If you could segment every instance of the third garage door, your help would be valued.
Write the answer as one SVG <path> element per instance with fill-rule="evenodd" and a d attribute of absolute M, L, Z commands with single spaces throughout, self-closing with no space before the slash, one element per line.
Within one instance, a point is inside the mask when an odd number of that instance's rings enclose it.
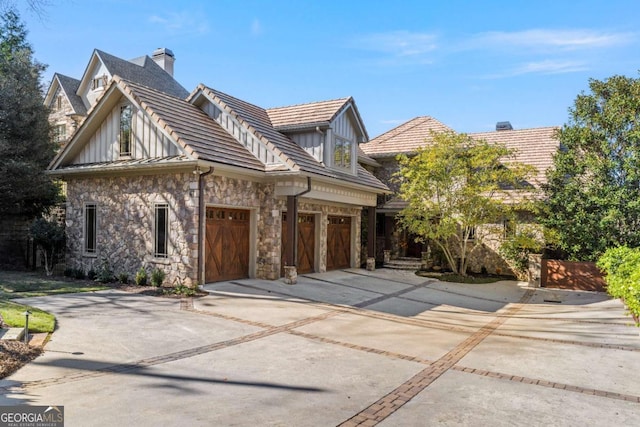
<path fill-rule="evenodd" d="M 328 216 L 327 243 L 327 270 L 332 270 L 351 267 L 351 217 L 335 216 Z"/>

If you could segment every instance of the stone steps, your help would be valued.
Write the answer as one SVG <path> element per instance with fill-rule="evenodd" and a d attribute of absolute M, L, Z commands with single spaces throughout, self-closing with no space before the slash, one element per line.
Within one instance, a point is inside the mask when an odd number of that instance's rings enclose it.
<path fill-rule="evenodd" d="M 408 258 L 400 258 L 391 260 L 387 263 L 384 264 L 384 268 L 396 269 L 401 270 L 411 270 L 415 271 L 420 269 L 422 264 L 420 258 Z"/>

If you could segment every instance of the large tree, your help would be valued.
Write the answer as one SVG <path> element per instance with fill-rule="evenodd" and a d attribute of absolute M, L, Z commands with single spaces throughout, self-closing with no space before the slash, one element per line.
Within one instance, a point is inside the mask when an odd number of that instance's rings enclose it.
<path fill-rule="evenodd" d="M 490 224 L 501 224 L 506 219 L 517 221 L 516 213 L 526 201 L 525 193 L 516 191 L 526 186 L 533 168 L 514 161 L 513 152 L 503 145 L 491 144 L 482 140 L 475 140 L 467 135 L 453 132 L 432 133 L 433 142 L 418 150 L 415 155 L 399 157 L 400 169 L 396 176 L 400 182 L 399 196 L 409 203 L 398 215 L 401 224 L 423 241 L 434 243 L 443 253 L 454 273 L 466 275 L 468 257 L 490 237 L 495 237 L 498 230 Z"/>
<path fill-rule="evenodd" d="M 37 216 L 56 201 L 58 191 L 51 179 L 45 175 L 45 170 L 55 152 L 55 148 L 48 119 L 48 112 L 43 103 L 43 93 L 41 85 L 41 76 L 45 67 L 33 59 L 33 52 L 26 38 L 27 32 L 17 13 L 10 9 L 0 14 L 0 201 L 0 216 L 10 215 L 29 218 Z"/>
<path fill-rule="evenodd" d="M 558 132 L 561 149 L 554 158 L 554 167 L 548 172 L 548 184 L 545 188 L 546 199 L 540 219 L 541 223 L 554 233 L 557 246 L 572 260 L 595 261 L 607 248 L 621 245 L 640 246 L 640 80 L 621 76 L 614 76 L 602 81 L 593 79 L 589 81 L 590 92 L 579 95 L 570 111 L 570 120 Z"/>

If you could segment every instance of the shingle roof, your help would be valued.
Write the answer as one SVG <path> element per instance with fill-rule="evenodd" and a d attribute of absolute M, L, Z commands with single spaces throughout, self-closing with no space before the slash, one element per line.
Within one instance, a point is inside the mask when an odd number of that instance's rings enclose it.
<path fill-rule="evenodd" d="M 71 105 L 75 113 L 81 115 L 86 115 L 87 110 L 80 96 L 77 95 L 77 91 L 80 84 L 80 80 L 67 76 L 63 75 L 59 73 L 55 73 L 54 78 L 57 78 L 60 85 Z"/>
<path fill-rule="evenodd" d="M 139 104 L 164 125 L 166 130 L 183 146 L 187 152 L 196 158 L 229 165 L 256 170 L 264 171 L 266 166 L 253 156 L 218 124 L 197 107 L 184 100 L 173 97 L 151 88 L 132 82 L 122 81 L 124 90 L 129 92 Z M 115 76 L 114 81 L 121 82 L 119 78 Z"/>
<path fill-rule="evenodd" d="M 538 170 L 538 174 L 534 178 L 537 183 L 546 183 L 545 171 L 553 165 L 553 157 L 559 147 L 559 142 L 554 135 L 559 127 L 542 127 L 537 128 L 497 131 L 467 134 L 475 139 L 481 139 L 490 143 L 503 144 L 508 148 L 515 151 L 515 156 L 514 161 L 532 165 Z"/>
<path fill-rule="evenodd" d="M 391 157 L 401 153 L 410 153 L 423 146 L 430 140 L 430 131 L 441 132 L 453 130 L 432 117 L 426 116 L 421 116 L 408 121 L 386 132 L 364 144 L 359 145 L 365 153 L 372 158 Z"/>
<path fill-rule="evenodd" d="M 214 89 L 201 85 L 201 89 L 228 107 L 241 123 L 249 126 L 252 131 L 266 143 L 273 147 L 275 152 L 283 154 L 283 158 L 293 169 L 338 179 L 352 183 L 364 185 L 383 190 L 389 190 L 386 186 L 365 169 L 358 164 L 357 176 L 331 169 L 319 162 L 297 144 L 274 128 L 267 110 Z"/>
<path fill-rule="evenodd" d="M 265 109 L 274 128 L 279 131 L 288 129 L 312 127 L 322 125 L 328 125 L 349 101 L 353 101 L 351 97 L 337 99 L 289 106 Z"/>
<path fill-rule="evenodd" d="M 100 50 L 96 49 L 95 51 L 111 74 L 113 76 L 117 75 L 126 80 L 133 82 L 152 88 L 173 96 L 183 99 L 189 95 L 189 92 L 179 84 L 176 80 L 149 57 L 135 58 L 135 62 L 124 60 Z"/>

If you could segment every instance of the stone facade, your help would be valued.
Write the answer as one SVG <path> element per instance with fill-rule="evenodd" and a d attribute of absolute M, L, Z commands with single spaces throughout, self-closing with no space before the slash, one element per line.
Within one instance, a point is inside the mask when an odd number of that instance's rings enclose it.
<path fill-rule="evenodd" d="M 141 266 L 150 271 L 158 267 L 166 272 L 166 284 L 177 284 L 192 285 L 197 279 L 197 246 L 198 210 L 197 177 L 191 173 L 166 175 L 111 177 L 85 179 L 79 178 L 68 179 L 68 188 L 66 220 L 67 236 L 67 266 L 85 270 L 96 269 L 106 260 L 115 274 L 127 273 L 131 279 Z M 154 258 L 154 208 L 156 203 L 166 203 L 169 207 L 169 219 L 168 258 Z M 97 210 L 96 253 L 90 254 L 84 252 L 84 205 L 95 202 Z"/>
<path fill-rule="evenodd" d="M 141 266 L 149 272 L 158 267 L 166 272 L 165 284 L 172 285 L 182 284 L 190 286 L 197 282 L 199 209 L 198 177 L 190 172 L 174 174 L 69 179 L 66 217 L 67 237 L 67 266 L 85 270 L 97 269 L 106 260 L 115 274 L 126 273 L 131 279 Z M 209 175 L 205 177 L 203 194 L 205 206 L 249 209 L 255 217 L 251 235 L 255 243 L 255 252 L 250 258 L 255 261 L 254 277 L 273 280 L 280 277 L 282 241 L 282 214 L 286 206 L 286 198 L 275 196 L 273 183 L 262 183 L 230 177 Z M 317 214 L 316 235 L 318 239 L 317 271 L 326 272 L 327 236 L 328 215 L 350 216 L 352 220 L 352 242 L 358 242 L 351 251 L 356 267 L 360 259 L 360 240 L 361 208 L 324 204 L 300 199 L 299 212 Z M 167 258 L 154 258 L 154 206 L 160 202 L 169 206 L 169 245 Z M 84 250 L 84 205 L 95 202 L 97 209 L 97 251 L 88 255 Z"/>
<path fill-rule="evenodd" d="M 80 124 L 72 118 L 71 114 L 73 114 L 73 109 L 67 98 L 63 93 L 60 88 L 58 88 L 52 99 L 51 105 L 48 106 L 50 110 L 49 119 L 50 124 L 54 127 L 54 132 L 56 126 L 64 125 L 64 135 L 56 135 L 57 141 L 60 146 L 62 146 L 68 142 L 72 135 Z"/>

